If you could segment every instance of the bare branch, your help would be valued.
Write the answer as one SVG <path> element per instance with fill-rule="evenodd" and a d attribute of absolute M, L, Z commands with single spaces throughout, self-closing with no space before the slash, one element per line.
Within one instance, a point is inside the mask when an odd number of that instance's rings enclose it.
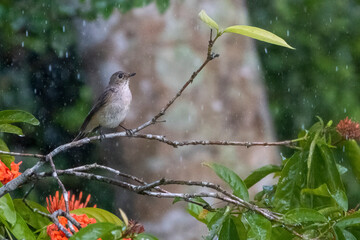
<path fill-rule="evenodd" d="M 48 160 L 51 166 L 52 170 L 52 175 L 57 181 L 59 186 L 61 187 L 63 196 L 64 198 L 65 206 L 67 215 L 69 215 L 70 217 L 69 198 L 68 193 L 64 185 L 60 179 L 57 174 L 57 171 L 55 165 L 51 156 L 52 155 L 48 155 L 47 161 Z M 70 220 L 68 223 L 68 225 L 72 233 L 75 233 L 75 230 Z M 79 224 L 78 224 L 79 226 L 81 225 Z M 76 223 L 76 220 L 75 221 Z"/>
<path fill-rule="evenodd" d="M 4 154 L 14 156 L 29 157 L 41 158 L 45 158 L 47 156 L 39 154 L 22 153 L 12 152 L 8 152 L 0 150 L 0 154 Z"/>

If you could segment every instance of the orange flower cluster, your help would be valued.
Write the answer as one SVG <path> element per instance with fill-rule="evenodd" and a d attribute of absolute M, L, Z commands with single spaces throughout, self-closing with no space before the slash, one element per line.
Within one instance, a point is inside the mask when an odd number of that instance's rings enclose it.
<path fill-rule="evenodd" d="M 63 232 L 59 230 L 57 226 L 54 224 L 52 224 L 47 227 L 47 234 L 50 236 L 51 240 L 66 240 L 68 239 Z M 83 214 L 82 215 L 70 214 L 77 222 L 79 222 L 82 228 L 88 226 L 86 225 L 96 223 L 96 220 L 93 218 L 88 218 L 87 215 Z M 64 226 L 70 233 L 70 229 L 67 227 L 68 219 L 64 217 L 59 217 L 59 221 L 62 226 Z M 75 232 L 78 232 L 78 230 L 74 225 Z"/>
<path fill-rule="evenodd" d="M 351 139 L 360 140 L 360 128 L 359 123 L 353 121 L 347 117 L 345 119 L 340 121 L 337 126 L 336 129 L 339 134 L 346 139 Z"/>
<path fill-rule="evenodd" d="M 60 209 L 64 211 L 66 210 L 65 203 L 63 196 L 59 197 L 59 191 L 56 191 L 55 196 L 51 196 L 51 195 L 46 198 L 48 212 L 52 213 Z M 68 191 L 69 203 L 69 207 L 70 211 L 76 209 L 85 208 L 90 200 L 91 196 L 90 193 L 86 198 L 85 202 L 81 202 L 82 200 L 83 194 L 81 191 L 77 200 L 75 194 L 71 194 Z M 52 224 L 47 227 L 47 234 L 50 236 L 51 240 L 66 240 L 68 239 L 62 231 L 58 229 L 58 227 L 54 224 Z M 70 214 L 77 222 L 79 222 L 82 228 L 90 224 L 96 223 L 96 219 L 87 217 L 84 213 L 83 215 Z M 70 232 L 70 229 L 67 227 L 68 219 L 64 217 L 59 217 L 59 223 L 66 229 Z M 144 231 L 142 226 L 134 223 L 132 224 L 132 228 L 139 232 Z M 130 237 L 122 240 L 132 240 Z M 78 232 L 78 229 L 74 226 L 75 231 Z M 92 207 L 96 208 L 96 204 Z M 97 239 L 101 240 L 101 238 Z"/>
<path fill-rule="evenodd" d="M 5 184 L 22 174 L 19 171 L 19 165 L 23 162 L 20 162 L 17 164 L 13 162 L 11 162 L 11 169 L 10 169 L 0 160 L 0 182 L 3 184 Z"/>
<path fill-rule="evenodd" d="M 48 212 L 52 213 L 60 209 L 66 212 L 65 201 L 63 195 L 59 196 L 59 191 L 56 191 L 55 196 L 50 196 L 46 198 Z M 85 202 L 81 203 L 83 195 L 81 191 L 77 200 L 75 194 L 68 192 L 69 202 L 69 211 L 81 208 L 85 208 L 90 200 L 91 196 L 90 193 L 86 198 Z M 58 229 L 58 227 L 54 224 L 52 224 L 47 227 L 47 234 L 50 236 L 51 240 L 66 240 L 68 239 L 62 231 Z M 89 224 L 96 223 L 96 219 L 92 218 L 88 218 L 85 214 L 82 215 L 70 214 L 74 219 L 80 223 L 81 227 L 85 227 Z M 63 217 L 59 217 L 60 224 L 64 226 L 69 232 L 71 230 L 66 227 L 68 222 L 67 218 Z M 74 226 L 76 232 L 79 230 Z M 96 205 L 93 206 L 96 207 Z"/>
<path fill-rule="evenodd" d="M 50 213 L 52 213 L 60 209 L 64 211 L 66 211 L 65 202 L 63 195 L 62 194 L 60 199 L 59 196 L 59 191 L 56 191 L 55 196 L 53 196 L 49 195 L 46 199 L 47 204 L 47 208 Z M 91 195 L 89 194 L 86 199 L 84 203 L 80 202 L 82 201 L 83 194 L 81 191 L 77 200 L 76 199 L 76 195 L 74 194 L 70 194 L 69 190 L 68 192 L 69 202 L 69 211 L 71 211 L 75 209 L 83 208 L 87 207 L 88 202 L 90 201 Z M 92 207 L 96 208 L 96 204 Z"/>

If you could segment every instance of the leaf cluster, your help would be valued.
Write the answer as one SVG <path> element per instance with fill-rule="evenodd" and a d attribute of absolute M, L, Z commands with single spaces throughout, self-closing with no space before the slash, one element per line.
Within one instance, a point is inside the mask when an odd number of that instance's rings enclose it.
<path fill-rule="evenodd" d="M 349 170 L 338 163 L 334 154 L 341 149 L 343 159 L 350 162 L 358 168 L 358 163 L 360 147 L 355 141 L 340 140 L 330 121 L 326 126 L 320 118 L 308 131 L 301 131 L 299 135 L 299 148 L 289 157 L 283 160 L 281 165 L 267 165 L 252 172 L 244 181 L 233 171 L 221 165 L 214 163 L 206 163 L 232 190 L 234 195 L 244 200 L 249 201 L 248 189 L 267 175 L 274 173 L 278 178 L 277 184 L 270 186 L 264 186 L 262 190 L 255 195 L 253 203 L 262 208 L 270 211 L 281 218 L 273 219 L 247 208 L 229 205 L 210 211 L 211 207 L 205 209 L 201 206 L 211 206 L 203 199 L 194 199 L 200 205 L 189 203 L 187 210 L 195 218 L 208 226 L 209 232 L 205 239 L 241 239 L 265 239 L 269 240 L 282 239 L 360 239 L 360 213 L 357 209 L 349 210 L 348 205 L 347 191 L 344 187 L 341 175 Z M 342 151 L 344 145 L 346 150 Z"/>

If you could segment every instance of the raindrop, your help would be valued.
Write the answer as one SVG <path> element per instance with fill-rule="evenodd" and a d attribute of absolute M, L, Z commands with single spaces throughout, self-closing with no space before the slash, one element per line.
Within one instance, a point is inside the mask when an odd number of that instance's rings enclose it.
<path fill-rule="evenodd" d="M 49 21 L 45 20 L 45 24 L 49 23 L 47 22 Z"/>
<path fill-rule="evenodd" d="M 34 94 L 37 94 L 37 89 L 35 87 L 34 91 Z"/>
<path fill-rule="evenodd" d="M 302 130 L 306 129 L 305 128 L 304 124 L 302 124 L 301 127 Z"/>
<path fill-rule="evenodd" d="M 24 47 L 24 41 L 22 41 L 21 46 Z"/>
<path fill-rule="evenodd" d="M 49 68 L 50 73 L 52 70 L 52 65 L 50 63 Z"/>
<path fill-rule="evenodd" d="M 329 22 L 332 23 L 332 18 L 329 18 Z"/>
<path fill-rule="evenodd" d="M 288 92 L 290 92 L 290 88 L 288 88 Z"/>
<path fill-rule="evenodd" d="M 26 37 L 28 37 L 28 30 L 26 30 Z"/>
<path fill-rule="evenodd" d="M 80 73 L 77 74 L 77 79 L 80 79 Z"/>
<path fill-rule="evenodd" d="M 204 106 L 202 104 L 201 106 L 201 110 L 203 111 L 204 110 Z"/>
<path fill-rule="evenodd" d="M 62 28 L 63 32 L 65 32 L 65 28 L 64 24 Z"/>
<path fill-rule="evenodd" d="M 45 29 L 43 29 L 43 33 L 45 33 Z"/>
<path fill-rule="evenodd" d="M 67 51 L 66 50 L 66 54 L 65 55 L 67 59 L 69 55 Z"/>
<path fill-rule="evenodd" d="M 346 65 L 346 69 L 348 69 L 348 65 Z"/>
<path fill-rule="evenodd" d="M 335 67 L 336 73 L 339 69 L 338 66 Z"/>
<path fill-rule="evenodd" d="M 289 38 L 289 34 L 290 34 L 288 29 L 287 31 L 287 35 Z"/>
<path fill-rule="evenodd" d="M 344 109 L 344 113 L 348 112 L 347 111 L 345 107 Z"/>
<path fill-rule="evenodd" d="M 281 151 L 280 154 L 282 160 L 286 160 L 286 158 Z"/>
<path fill-rule="evenodd" d="M 22 14 L 24 14 L 24 10 L 22 10 Z"/>
<path fill-rule="evenodd" d="M 343 147 L 343 152 L 345 152 L 345 144 Z"/>
<path fill-rule="evenodd" d="M 270 26 L 272 24 L 272 20 L 270 20 Z"/>
<path fill-rule="evenodd" d="M 268 54 L 268 52 L 267 48 L 264 48 L 265 53 Z"/>
<path fill-rule="evenodd" d="M 86 22 L 87 21 L 83 20 L 83 24 L 82 24 L 84 28 L 86 26 Z"/>

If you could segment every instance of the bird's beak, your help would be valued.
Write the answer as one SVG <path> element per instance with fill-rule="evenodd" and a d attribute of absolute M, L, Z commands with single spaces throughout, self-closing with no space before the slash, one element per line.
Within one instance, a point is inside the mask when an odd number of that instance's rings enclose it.
<path fill-rule="evenodd" d="M 129 72 L 128 77 L 132 77 L 136 75 L 136 73 L 130 73 Z"/>

